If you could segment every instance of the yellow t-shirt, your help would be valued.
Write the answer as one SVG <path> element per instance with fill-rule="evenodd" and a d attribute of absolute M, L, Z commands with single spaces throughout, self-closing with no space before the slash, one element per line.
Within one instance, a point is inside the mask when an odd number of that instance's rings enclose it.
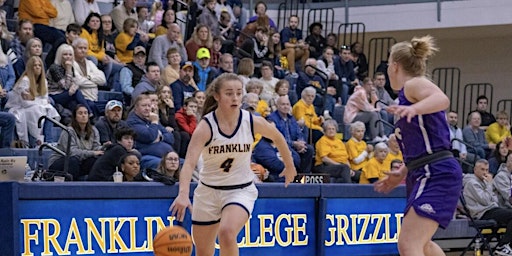
<path fill-rule="evenodd" d="M 385 160 L 384 161 L 384 165 L 390 168 L 391 164 L 391 161 L 397 159 L 401 160 L 403 163 L 403 155 L 401 151 L 398 152 L 398 154 L 395 154 L 390 151 L 389 151 L 387 156 Z"/>
<path fill-rule="evenodd" d="M 490 143 L 496 144 L 502 141 L 507 137 L 511 136 L 511 131 L 504 126 L 502 126 L 497 122 L 495 122 L 488 126 L 487 131 L 486 129 L 485 135 L 487 142 Z"/>
<path fill-rule="evenodd" d="M 331 139 L 324 135 L 319 139 L 315 145 L 316 146 L 315 165 L 320 165 L 323 163 L 322 158 L 326 156 L 334 161 L 339 163 L 348 164 L 348 154 L 344 143 L 340 140 L 335 138 Z"/>
<path fill-rule="evenodd" d="M 359 163 L 355 163 L 354 160 L 365 151 L 366 151 L 367 145 L 365 141 L 361 140 L 362 141 L 357 141 L 353 138 L 352 138 L 346 142 L 346 148 L 348 153 L 350 164 L 352 170 L 357 170 L 361 169 L 365 166 L 368 161 L 368 157 L 367 156 L 364 160 Z"/>
<path fill-rule="evenodd" d="M 296 118 L 294 119 L 299 120 L 303 119 L 305 123 L 305 126 L 311 129 L 319 130 L 322 131 L 321 124 L 321 120 L 317 115 L 315 112 L 314 106 L 312 105 L 307 106 L 305 102 L 301 99 L 293 106 L 292 111 L 292 115 Z"/>
<path fill-rule="evenodd" d="M 359 182 L 361 184 L 370 184 L 369 179 L 372 178 L 376 178 L 380 179 L 384 177 L 385 176 L 384 172 L 390 170 L 389 166 L 385 167 L 385 162 L 384 160 L 381 164 L 375 157 L 367 161 L 367 164 L 363 167 Z"/>

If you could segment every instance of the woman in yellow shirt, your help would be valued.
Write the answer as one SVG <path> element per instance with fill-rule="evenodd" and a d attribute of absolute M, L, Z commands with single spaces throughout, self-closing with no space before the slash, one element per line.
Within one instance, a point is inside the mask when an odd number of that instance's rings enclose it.
<path fill-rule="evenodd" d="M 292 110 L 292 114 L 298 122 L 300 126 L 306 126 L 309 130 L 309 143 L 312 144 L 316 143 L 323 135 L 321 126 L 324 121 L 323 116 L 318 116 L 316 115 L 313 103 L 316 95 L 316 90 L 312 87 L 307 87 L 302 91 L 301 95 L 301 99 L 293 106 Z"/>

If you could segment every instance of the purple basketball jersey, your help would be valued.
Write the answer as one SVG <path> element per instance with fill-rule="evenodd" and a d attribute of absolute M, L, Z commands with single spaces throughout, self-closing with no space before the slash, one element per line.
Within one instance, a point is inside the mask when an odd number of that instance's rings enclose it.
<path fill-rule="evenodd" d="M 406 163 L 414 159 L 443 150 L 450 150 L 451 148 L 449 129 L 444 110 L 443 111 L 430 114 L 414 116 L 409 124 L 406 118 L 400 118 L 395 125 L 395 134 L 403 154 L 404 159 Z M 403 105 L 408 106 L 413 104 L 408 101 L 404 94 L 403 88 L 399 93 L 399 105 Z"/>

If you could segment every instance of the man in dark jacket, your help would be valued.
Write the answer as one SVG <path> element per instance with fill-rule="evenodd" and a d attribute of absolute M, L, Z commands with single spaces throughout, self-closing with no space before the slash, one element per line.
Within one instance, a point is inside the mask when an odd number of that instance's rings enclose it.
<path fill-rule="evenodd" d="M 99 118 L 95 125 L 99 132 L 100 136 L 100 143 L 103 144 L 108 143 L 106 144 L 111 144 L 116 142 L 115 134 L 118 129 L 128 127 L 126 121 L 122 120 L 123 112 L 123 106 L 121 102 L 116 100 L 112 100 L 106 103 L 105 110 L 105 116 Z"/>

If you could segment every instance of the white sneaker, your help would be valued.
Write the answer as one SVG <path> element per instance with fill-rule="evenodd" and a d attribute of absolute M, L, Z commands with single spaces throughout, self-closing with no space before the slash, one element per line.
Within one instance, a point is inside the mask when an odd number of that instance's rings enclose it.
<path fill-rule="evenodd" d="M 390 139 L 385 135 L 380 138 L 382 138 L 382 142 L 386 142 Z"/>
<path fill-rule="evenodd" d="M 509 245 L 510 244 L 504 244 L 506 245 L 498 246 L 496 247 L 494 251 L 494 255 L 503 256 L 507 256 L 512 255 L 512 250 Z"/>
<path fill-rule="evenodd" d="M 379 136 L 376 136 L 372 141 L 376 143 L 381 142 L 382 142 L 383 138 Z"/>

